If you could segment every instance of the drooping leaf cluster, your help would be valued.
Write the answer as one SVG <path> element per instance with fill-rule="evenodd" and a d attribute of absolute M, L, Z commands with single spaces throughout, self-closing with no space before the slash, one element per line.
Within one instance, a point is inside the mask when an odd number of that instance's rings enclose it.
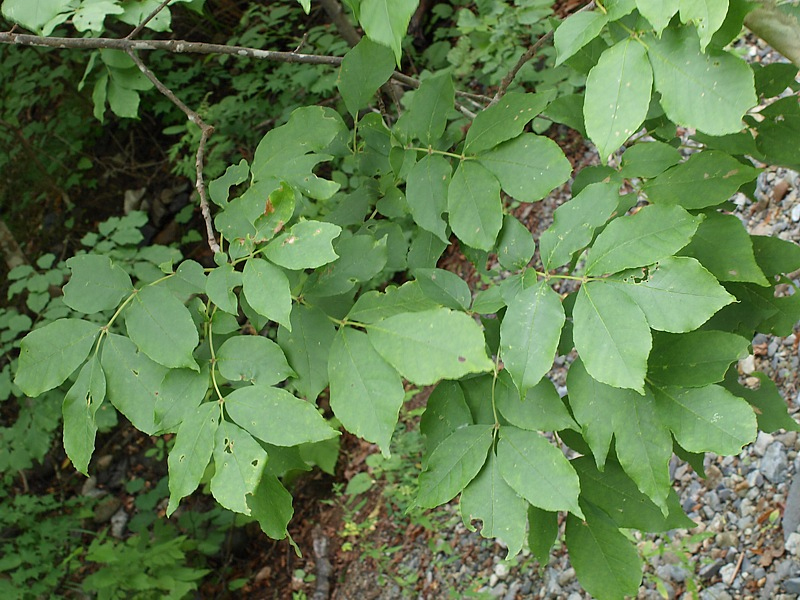
<path fill-rule="evenodd" d="M 598 599 L 635 594 L 641 579 L 640 558 L 623 529 L 662 531 L 691 525 L 670 485 L 668 464 L 675 451 L 701 468 L 703 453 L 736 454 L 762 429 L 797 428 L 774 386 L 752 391 L 737 383 L 736 367 L 757 331 L 788 336 L 800 316 L 800 294 L 776 295 L 800 264 L 800 249 L 790 241 L 749 235 L 726 201 L 737 192 L 747 193 L 761 170 L 749 159 L 793 167 L 798 157 L 787 147 L 786 130 L 800 118 L 796 97 L 787 96 L 756 112 L 756 104 L 793 86 L 796 69 L 751 67 L 724 48 L 740 31 L 746 3 L 690 3 L 611 0 L 567 18 L 554 33 L 558 57 L 585 78 L 585 93 L 565 96 L 553 91 L 508 93 L 467 123 L 456 107 L 456 89 L 449 71 L 426 74 L 396 120 L 367 109 L 400 60 L 403 36 L 417 2 L 347 1 L 368 35 L 344 57 L 337 82 L 348 120 L 331 107 L 305 106 L 264 136 L 252 158 L 232 165 L 209 186 L 216 229 L 225 240 L 212 268 L 190 261 L 162 264 L 163 277 L 136 282 L 108 257 L 89 253 L 72 258 L 63 302 L 75 313 L 31 332 L 22 343 L 15 383 L 32 398 L 71 380 L 64 401 L 64 442 L 76 468 L 86 473 L 93 450 L 95 412 L 106 400 L 146 434 L 176 433 L 169 459 L 170 513 L 203 482 L 223 507 L 254 517 L 269 536 L 283 538 L 293 509 L 281 477 L 335 446 L 340 426 L 387 452 L 405 394 L 404 382 L 435 386 L 420 424 L 428 445 L 416 504 L 430 509 L 459 497 L 465 524 L 480 521 L 482 535 L 502 539 L 513 557 L 526 543 L 542 559 L 557 536 L 559 513 L 566 513 L 566 543 L 582 585 Z M 586 133 L 609 166 L 588 168 L 572 183 L 572 198 L 555 211 L 554 222 L 537 240 L 511 212 L 512 204 L 540 201 L 574 174 L 556 142 L 528 131 L 531 120 L 543 116 Z M 473 295 L 466 281 L 436 265 L 453 239 L 482 272 L 502 280 Z M 547 377 L 556 357 L 574 351 L 563 398 Z M 700 150 L 686 158 L 678 149 L 677 126 L 692 128 Z M 12 2 L 5 0 L 4 13 L 30 28 Z M 334 419 L 325 418 L 315 402 L 326 393 Z M 108 314 L 103 323 L 79 315 Z M 564 279 L 576 283 L 572 289 L 553 286 Z"/>

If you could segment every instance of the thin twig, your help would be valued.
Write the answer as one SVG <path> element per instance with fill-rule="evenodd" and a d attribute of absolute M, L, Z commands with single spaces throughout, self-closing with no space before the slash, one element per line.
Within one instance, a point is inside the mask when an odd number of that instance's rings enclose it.
<path fill-rule="evenodd" d="M 554 34 L 554 30 L 552 29 L 534 42 L 520 58 L 514 66 L 502 80 L 498 89 L 490 104 L 495 105 L 506 93 L 509 87 L 522 67 L 534 57 L 540 48 L 552 38 Z M 575 14 L 593 9 L 595 6 L 595 1 L 591 1 L 572 14 Z"/>
<path fill-rule="evenodd" d="M 136 37 L 151 20 L 169 4 L 172 0 L 163 0 L 161 4 L 156 8 L 138 25 L 127 35 L 125 39 L 132 39 Z"/>
<path fill-rule="evenodd" d="M 222 251 L 215 237 L 203 174 L 205 148 L 209 137 L 214 131 L 213 126 L 205 123 L 199 114 L 184 103 L 168 88 L 164 85 L 144 63 L 133 50 L 129 49 L 127 53 L 141 71 L 153 84 L 158 90 L 162 94 L 181 110 L 191 122 L 197 125 L 201 131 L 201 136 L 196 155 L 196 187 L 200 200 L 201 211 L 205 222 L 209 247 L 215 254 Z"/>

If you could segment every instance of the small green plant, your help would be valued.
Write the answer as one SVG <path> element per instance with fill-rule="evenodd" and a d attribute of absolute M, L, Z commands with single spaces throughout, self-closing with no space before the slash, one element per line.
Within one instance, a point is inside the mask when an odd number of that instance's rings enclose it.
<path fill-rule="evenodd" d="M 715 533 L 706 531 L 686 536 L 675 536 L 671 538 L 654 540 L 650 539 L 644 541 L 639 544 L 639 548 L 645 561 L 649 561 L 653 557 L 668 557 L 681 566 L 686 574 L 684 582 L 685 592 L 689 594 L 688 598 L 696 599 L 701 588 L 696 572 L 697 564 L 693 558 L 695 554 L 691 548 L 700 544 L 707 539 L 714 537 Z M 653 584 L 664 599 L 669 598 L 669 593 L 662 580 L 657 574 L 646 571 L 645 578 Z"/>

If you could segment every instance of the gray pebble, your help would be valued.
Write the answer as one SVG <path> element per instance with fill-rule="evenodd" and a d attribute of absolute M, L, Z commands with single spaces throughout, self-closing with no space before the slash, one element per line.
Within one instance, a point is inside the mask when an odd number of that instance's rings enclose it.
<path fill-rule="evenodd" d="M 724 584 L 715 584 L 715 585 L 705 590 L 701 594 L 701 600 L 732 600 L 731 596 L 725 589 Z"/>
<path fill-rule="evenodd" d="M 785 542 L 785 547 L 786 551 L 793 555 L 797 555 L 800 548 L 800 533 L 794 532 L 788 535 Z"/>
<path fill-rule="evenodd" d="M 800 595 L 800 578 L 795 577 L 790 579 L 785 580 L 782 584 L 783 589 L 788 593 Z"/>
<path fill-rule="evenodd" d="M 719 573 L 720 569 L 724 566 L 724 560 L 719 559 L 711 563 L 707 564 L 700 568 L 698 575 L 701 579 L 709 580 Z"/>
<path fill-rule="evenodd" d="M 785 481 L 788 465 L 785 446 L 779 442 L 773 442 L 767 449 L 760 462 L 759 469 L 766 479 L 773 483 L 779 483 Z"/>
<path fill-rule="evenodd" d="M 570 567 L 558 575 L 557 581 L 560 586 L 566 586 L 570 583 L 575 579 L 575 569 Z"/>

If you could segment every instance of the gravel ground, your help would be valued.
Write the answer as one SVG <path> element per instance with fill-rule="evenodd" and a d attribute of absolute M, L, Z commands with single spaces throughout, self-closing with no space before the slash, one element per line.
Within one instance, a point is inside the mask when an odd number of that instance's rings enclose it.
<path fill-rule="evenodd" d="M 795 432 L 779 432 L 773 435 L 760 433 L 757 440 L 736 457 L 705 456 L 706 479 L 701 479 L 688 464 L 674 457 L 670 469 L 684 509 L 698 526 L 690 531 L 636 537 L 646 564 L 645 577 L 637 598 L 698 598 L 702 600 L 761 599 L 789 600 L 800 597 L 800 476 L 792 482 L 800 467 L 800 439 Z M 340 600 L 356 598 L 389 600 L 408 597 L 430 600 L 445 598 L 479 597 L 517 600 L 538 598 L 576 600 L 590 598 L 578 583 L 563 546 L 556 546 L 547 565 L 541 565 L 526 551 L 509 563 L 504 562 L 505 550 L 498 544 L 465 529 L 454 502 L 439 511 L 441 522 L 435 531 L 418 527 L 405 533 L 401 548 L 390 555 L 391 570 L 380 580 L 375 561 L 358 560 L 349 565 L 332 598 Z M 755 202 L 741 195 L 734 198 L 738 214 L 751 233 L 800 242 L 800 174 L 783 168 L 770 168 L 759 176 Z M 740 381 L 752 386 L 759 382 L 751 374 L 760 370 L 775 381 L 788 404 L 790 414 L 799 420 L 798 346 L 800 331 L 796 326 L 795 334 L 783 339 L 759 334 L 753 341 L 754 354 L 739 362 Z M 746 39 L 739 51 L 753 62 L 772 62 L 778 58 L 760 40 Z M 540 232 L 550 224 L 553 209 L 564 199 L 563 191 L 540 203 L 531 228 Z M 560 357 L 551 375 L 558 386 L 562 387 L 569 358 Z M 587 149 L 584 162 L 593 163 L 597 158 Z M 374 539 L 366 544 L 395 541 Z"/>

